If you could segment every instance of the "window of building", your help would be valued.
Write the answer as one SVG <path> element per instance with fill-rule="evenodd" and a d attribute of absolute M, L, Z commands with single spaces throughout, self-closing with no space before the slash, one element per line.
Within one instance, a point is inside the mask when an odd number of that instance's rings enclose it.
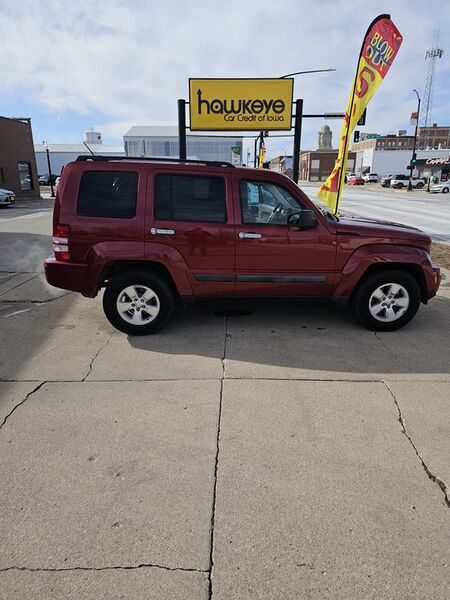
<path fill-rule="evenodd" d="M 226 208 L 225 179 L 221 177 L 192 176 L 160 174 L 156 176 L 154 204 L 155 217 L 160 220 L 219 223 L 225 223 L 227 219 Z"/>
<path fill-rule="evenodd" d="M 126 155 L 134 157 L 135 156 L 139 156 L 139 141 L 126 141 L 125 144 Z"/>
<path fill-rule="evenodd" d="M 252 224 L 262 224 L 287 225 L 289 216 L 300 211 L 301 207 L 298 202 L 288 191 L 281 187 L 271 183 L 265 182 L 243 181 L 240 182 L 240 198 L 243 223 Z"/>
<path fill-rule="evenodd" d="M 2 167 L 0 167 L 0 181 L 1 183 L 5 183 L 5 175 L 4 168 Z"/>
<path fill-rule="evenodd" d="M 28 191 L 33 189 L 32 175 L 31 168 L 31 164 L 28 162 L 18 162 L 18 167 L 19 175 L 21 190 L 24 191 Z"/>
<path fill-rule="evenodd" d="M 77 211 L 78 215 L 83 216 L 129 219 L 135 217 L 136 207 L 138 173 L 132 172 L 94 171 L 89 171 L 84 173 L 81 179 L 78 196 Z"/>
<path fill-rule="evenodd" d="M 320 168 L 320 159 L 312 159 L 311 162 L 311 169 L 314 170 L 319 170 Z"/>

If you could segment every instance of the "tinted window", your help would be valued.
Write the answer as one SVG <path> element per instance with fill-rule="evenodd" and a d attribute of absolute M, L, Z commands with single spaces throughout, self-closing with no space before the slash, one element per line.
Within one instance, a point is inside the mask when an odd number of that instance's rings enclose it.
<path fill-rule="evenodd" d="M 115 218 L 134 218 L 136 210 L 136 203 L 138 174 L 129 172 L 95 171 L 89 171 L 83 174 L 80 185 L 78 197 L 77 213 L 81 216 L 85 216 Z"/>
<path fill-rule="evenodd" d="M 162 220 L 170 220 L 200 222 L 222 223 L 226 222 L 226 206 L 225 183 L 224 179 L 220 177 L 186 176 L 182 175 L 161 175 L 156 175 L 155 194 L 155 218 Z"/>
<path fill-rule="evenodd" d="M 242 223 L 253 224 L 259 224 L 287 225 L 289 216 L 300 211 L 301 207 L 296 199 L 288 192 L 283 188 L 274 184 L 265 182 L 240 181 L 240 196 L 242 215 Z"/>

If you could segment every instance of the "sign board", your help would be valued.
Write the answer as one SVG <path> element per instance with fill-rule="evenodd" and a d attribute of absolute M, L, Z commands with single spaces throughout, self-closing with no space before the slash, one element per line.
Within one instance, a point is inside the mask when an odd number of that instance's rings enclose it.
<path fill-rule="evenodd" d="M 241 147 L 239 146 L 233 146 L 231 149 L 231 164 L 234 166 L 240 166 L 241 164 Z"/>
<path fill-rule="evenodd" d="M 416 160 L 416 165 L 421 166 L 429 166 L 433 167 L 433 166 L 437 168 L 450 166 L 450 156 L 446 156 L 437 158 L 419 159 Z"/>
<path fill-rule="evenodd" d="M 293 79 L 189 79 L 189 86 L 190 129 L 200 131 L 253 130 L 290 130 L 292 125 Z"/>
<path fill-rule="evenodd" d="M 418 123 L 419 112 L 412 112 L 411 114 L 410 123 L 414 125 Z"/>

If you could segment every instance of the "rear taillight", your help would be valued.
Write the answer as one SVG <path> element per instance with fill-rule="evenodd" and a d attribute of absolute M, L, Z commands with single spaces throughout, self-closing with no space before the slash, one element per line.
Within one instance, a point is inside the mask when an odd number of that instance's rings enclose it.
<path fill-rule="evenodd" d="M 66 261 L 70 261 L 71 257 L 70 248 L 70 227 L 67 225 L 57 224 L 54 230 L 53 243 L 53 249 L 56 260 Z"/>

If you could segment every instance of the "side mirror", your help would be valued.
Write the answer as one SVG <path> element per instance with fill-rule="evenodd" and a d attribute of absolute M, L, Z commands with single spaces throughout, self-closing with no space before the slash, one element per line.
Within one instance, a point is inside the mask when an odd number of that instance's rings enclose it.
<path fill-rule="evenodd" d="M 288 216 L 288 226 L 296 226 L 300 228 L 312 228 L 316 226 L 316 219 L 314 211 L 309 209 L 305 209 L 294 213 Z"/>

